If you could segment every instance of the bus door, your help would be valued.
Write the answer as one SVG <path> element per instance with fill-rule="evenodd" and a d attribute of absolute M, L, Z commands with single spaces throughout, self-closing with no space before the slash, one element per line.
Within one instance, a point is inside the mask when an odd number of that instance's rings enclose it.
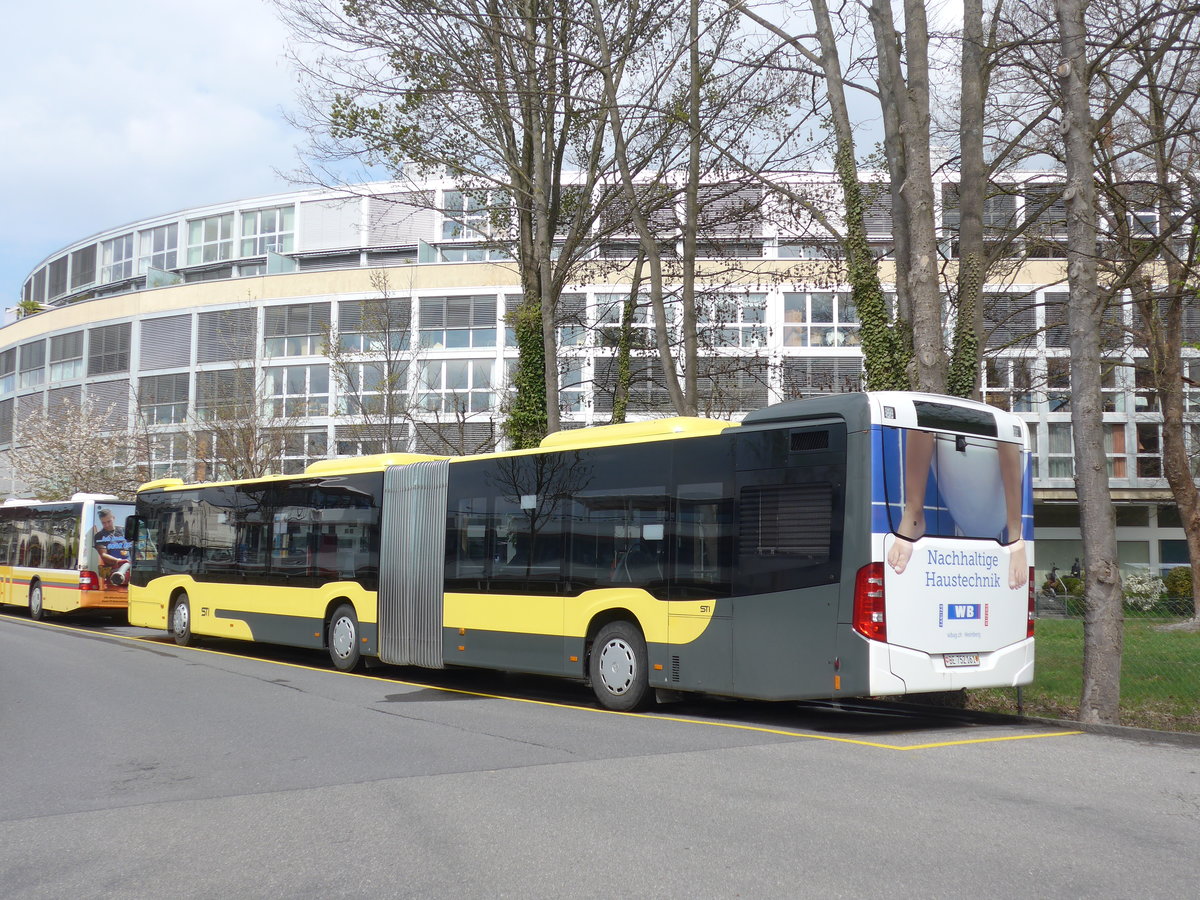
<path fill-rule="evenodd" d="M 770 699 L 833 690 L 833 654 L 838 616 L 845 508 L 846 426 L 839 420 L 738 434 L 736 483 L 737 549 L 734 571 L 734 685 L 737 693 Z"/>
<path fill-rule="evenodd" d="M 379 656 L 384 663 L 442 668 L 444 664 L 443 641 L 446 512 L 447 506 L 449 465 L 447 460 L 434 460 L 389 467 L 385 470 L 380 545 L 380 580 L 378 598 Z"/>

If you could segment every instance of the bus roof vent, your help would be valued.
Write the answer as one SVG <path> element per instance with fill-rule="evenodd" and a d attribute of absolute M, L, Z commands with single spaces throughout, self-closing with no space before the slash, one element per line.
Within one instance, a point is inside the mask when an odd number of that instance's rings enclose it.
<path fill-rule="evenodd" d="M 795 431 L 790 433 L 790 452 L 809 452 L 829 449 L 830 443 L 830 434 L 828 429 L 815 429 L 811 430 Z"/>

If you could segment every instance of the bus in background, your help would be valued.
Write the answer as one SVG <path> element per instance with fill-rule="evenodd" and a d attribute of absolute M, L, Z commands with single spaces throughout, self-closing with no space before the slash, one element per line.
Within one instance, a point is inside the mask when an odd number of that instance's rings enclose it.
<path fill-rule="evenodd" d="M 790 401 L 750 413 L 741 423 L 679 418 L 558 432 L 536 449 L 455 458 L 397 455 L 318 461 L 300 475 L 191 486 L 172 479 L 143 485 L 128 529 L 135 546 L 129 622 L 171 631 L 180 645 L 204 635 L 326 649 L 338 669 L 353 669 L 364 655 L 395 665 L 482 667 L 585 679 L 605 708 L 628 711 L 684 691 L 777 700 L 895 695 L 1030 683 L 1033 674 L 1032 501 L 1027 426 L 1020 418 L 980 403 L 932 395 L 882 391 Z"/>
<path fill-rule="evenodd" d="M 5 500 L 0 506 L 0 604 L 28 607 L 31 619 L 42 620 L 51 614 L 86 609 L 125 610 L 128 596 L 129 548 L 123 529 L 125 520 L 134 510 L 133 504 L 120 502 L 111 495 L 77 493 L 68 501 Z"/>

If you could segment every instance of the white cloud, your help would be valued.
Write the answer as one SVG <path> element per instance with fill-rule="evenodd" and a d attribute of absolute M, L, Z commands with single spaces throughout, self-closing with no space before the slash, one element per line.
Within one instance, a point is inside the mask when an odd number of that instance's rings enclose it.
<path fill-rule="evenodd" d="M 273 171 L 294 169 L 301 136 L 285 123 L 281 109 L 292 106 L 295 82 L 283 57 L 285 30 L 265 3 L 242 0 L 210 0 L 206 3 L 123 0 L 102 4 L 42 0 L 6 9 L 6 27 L 0 37 L 0 199 L 0 305 L 9 306 L 29 271 L 46 255 L 96 231 L 179 208 L 285 190 L 290 186 Z"/>

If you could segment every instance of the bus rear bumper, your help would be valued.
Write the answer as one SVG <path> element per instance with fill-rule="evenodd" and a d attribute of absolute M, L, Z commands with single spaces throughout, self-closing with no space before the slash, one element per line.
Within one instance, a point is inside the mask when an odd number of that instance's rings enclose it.
<path fill-rule="evenodd" d="M 128 606 L 128 595 L 126 591 L 80 591 L 79 609 L 120 609 Z"/>
<path fill-rule="evenodd" d="M 901 647 L 875 644 L 871 648 L 871 675 L 872 695 L 889 695 L 980 688 L 1021 686 L 1032 682 L 1034 671 L 1034 640 L 1026 639 L 992 652 L 979 654 L 979 665 L 949 666 L 943 653 L 928 653 Z"/>

